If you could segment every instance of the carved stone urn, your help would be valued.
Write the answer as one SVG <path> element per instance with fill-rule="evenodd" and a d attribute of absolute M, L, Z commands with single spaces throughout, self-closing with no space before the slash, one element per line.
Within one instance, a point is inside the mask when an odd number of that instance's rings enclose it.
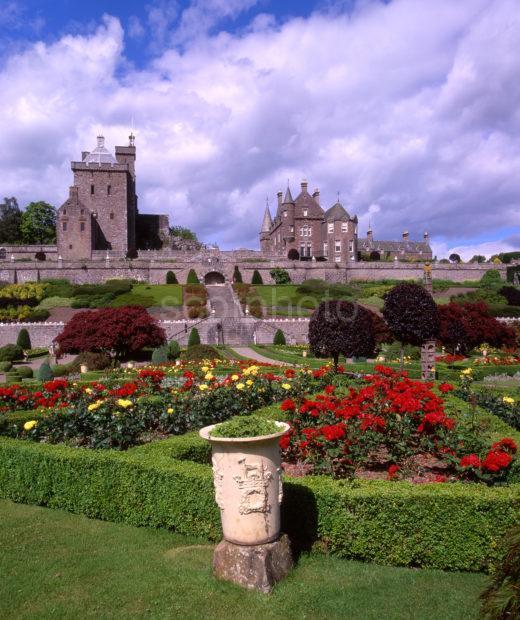
<path fill-rule="evenodd" d="M 215 425 L 208 426 L 200 430 L 200 436 L 209 441 L 212 446 L 212 460 L 216 501 L 220 509 L 224 539 L 237 545 L 260 545 L 276 541 L 280 535 L 280 506 L 282 499 L 281 463 L 279 444 L 279 439 L 289 428 L 288 423 L 276 422 L 280 429 L 277 433 L 249 438 L 234 438 L 212 437 L 210 433 Z"/>

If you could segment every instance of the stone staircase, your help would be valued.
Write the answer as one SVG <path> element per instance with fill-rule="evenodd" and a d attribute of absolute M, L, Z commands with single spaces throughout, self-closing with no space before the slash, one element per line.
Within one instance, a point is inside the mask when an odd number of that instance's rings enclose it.
<path fill-rule="evenodd" d="M 239 318 L 243 317 L 243 313 L 239 303 L 236 299 L 230 284 L 223 285 L 212 285 L 206 287 L 208 293 L 209 301 L 213 317 L 221 319 L 228 318 Z"/>

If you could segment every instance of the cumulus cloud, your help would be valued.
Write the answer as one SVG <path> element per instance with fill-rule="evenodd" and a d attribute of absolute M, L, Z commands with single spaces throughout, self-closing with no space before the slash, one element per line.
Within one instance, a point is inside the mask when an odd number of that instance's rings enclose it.
<path fill-rule="evenodd" d="M 319 13 L 278 23 L 272 16 L 259 15 L 241 33 L 213 32 L 218 24 L 253 7 L 255 0 L 195 2 L 180 14 L 174 2 L 157 2 L 149 6 L 148 26 L 153 25 L 161 50 L 143 69 L 131 68 L 124 58 L 124 32 L 117 18 L 107 16 L 92 35 L 65 36 L 53 44 L 38 43 L 24 52 L 12 54 L 0 69 L 1 194 L 18 196 L 21 202 L 42 198 L 60 204 L 72 179 L 68 162 L 93 145 L 99 127 L 110 145 L 124 143 L 132 117 L 135 121 L 141 211 L 168 213 L 173 222 L 192 227 L 207 241 L 217 241 L 224 247 L 255 246 L 267 194 L 274 205 L 276 192 L 290 179 L 294 194 L 303 176 L 320 191 L 325 208 L 335 201 L 337 190 L 348 211 L 359 216 L 361 234 L 371 222 L 375 238 L 399 238 L 404 228 L 417 238 L 427 229 L 439 256 L 464 247 L 472 254 L 491 254 L 478 249 L 487 232 L 519 227 L 520 105 L 520 55 L 520 7 L 515 0 L 471 0 L 461 3 L 445 0 L 361 2 L 353 10 Z M 128 33 L 139 37 L 135 22 Z"/>

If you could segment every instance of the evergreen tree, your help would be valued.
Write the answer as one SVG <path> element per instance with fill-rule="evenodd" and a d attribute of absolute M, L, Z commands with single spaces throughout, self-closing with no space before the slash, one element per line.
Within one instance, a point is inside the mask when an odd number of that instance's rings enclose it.
<path fill-rule="evenodd" d="M 273 343 L 275 345 L 285 345 L 286 343 L 286 339 L 284 333 L 281 329 L 278 329 L 275 334 L 274 336 Z"/>
<path fill-rule="evenodd" d="M 187 284 L 198 284 L 200 283 L 197 275 L 194 269 L 190 269 L 190 270 L 187 277 Z"/>
<path fill-rule="evenodd" d="M 5 244 L 16 244 L 21 243 L 22 239 L 20 227 L 21 227 L 22 213 L 15 197 L 7 198 L 6 196 L 3 203 L 0 203 L 0 243 Z"/>
<path fill-rule="evenodd" d="M 37 379 L 42 382 L 51 381 L 54 377 L 52 370 L 48 362 L 44 361 L 40 366 L 37 372 Z"/>
<path fill-rule="evenodd" d="M 236 283 L 242 283 L 243 281 L 241 273 L 238 266 L 236 266 L 234 267 L 233 278 L 233 282 Z"/>
<path fill-rule="evenodd" d="M 197 328 L 192 328 L 188 340 L 188 348 L 201 344 L 200 336 L 198 331 Z"/>
<path fill-rule="evenodd" d="M 16 344 L 24 350 L 28 350 L 32 348 L 31 346 L 31 342 L 29 333 L 26 328 L 22 328 L 19 333 L 17 339 Z"/>
<path fill-rule="evenodd" d="M 252 280 L 251 284 L 252 283 L 254 285 L 263 285 L 263 281 L 262 277 L 260 273 L 256 268 L 253 273 Z"/>
<path fill-rule="evenodd" d="M 178 284 L 178 281 L 176 276 L 174 272 L 170 270 L 170 271 L 167 272 L 166 277 L 166 283 L 169 284 Z"/>

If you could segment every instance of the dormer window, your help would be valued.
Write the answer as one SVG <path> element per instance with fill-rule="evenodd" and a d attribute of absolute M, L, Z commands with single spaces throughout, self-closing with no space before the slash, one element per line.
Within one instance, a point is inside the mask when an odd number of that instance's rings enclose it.
<path fill-rule="evenodd" d="M 303 216 L 306 217 L 308 216 L 308 211 L 309 210 L 305 209 L 303 211 Z"/>

